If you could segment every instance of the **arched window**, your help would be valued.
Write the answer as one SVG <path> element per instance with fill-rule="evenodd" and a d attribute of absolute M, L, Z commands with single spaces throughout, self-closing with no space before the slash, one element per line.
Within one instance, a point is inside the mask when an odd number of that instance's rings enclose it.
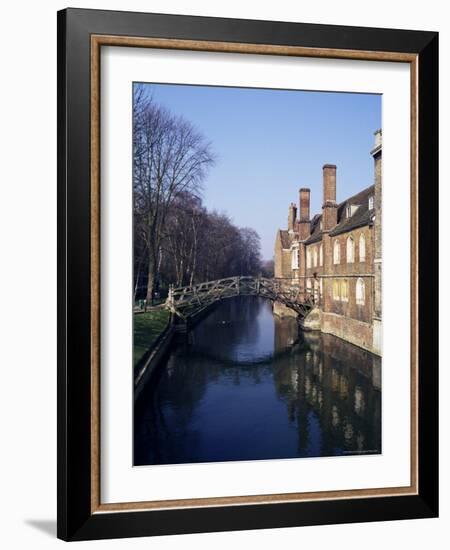
<path fill-rule="evenodd" d="M 336 240 L 334 244 L 333 253 L 333 263 L 335 264 L 339 264 L 340 262 L 340 247 L 339 240 Z"/>
<path fill-rule="evenodd" d="M 354 240 L 352 236 L 347 237 L 346 250 L 346 255 L 347 263 L 353 263 L 354 261 Z"/>
<path fill-rule="evenodd" d="M 365 303 L 365 284 L 363 279 L 358 277 L 356 285 L 356 303 L 359 305 L 364 305 Z"/>
<path fill-rule="evenodd" d="M 348 300 L 348 280 L 345 279 L 341 280 L 340 296 L 341 300 L 347 302 Z"/>
<path fill-rule="evenodd" d="M 310 248 L 307 248 L 307 267 L 310 268 L 311 266 L 311 252 Z"/>
<path fill-rule="evenodd" d="M 333 288 L 333 299 L 336 300 L 340 300 L 340 295 L 339 280 L 335 279 L 333 279 L 332 290 Z"/>
<path fill-rule="evenodd" d="M 359 261 L 361 262 L 365 262 L 366 256 L 366 243 L 364 234 L 361 234 L 359 240 Z"/>
<path fill-rule="evenodd" d="M 313 256 L 313 264 L 315 268 L 318 264 L 318 258 L 317 247 L 314 247 Z"/>
<path fill-rule="evenodd" d="M 319 265 L 322 266 L 323 266 L 323 245 L 321 244 L 319 248 Z"/>

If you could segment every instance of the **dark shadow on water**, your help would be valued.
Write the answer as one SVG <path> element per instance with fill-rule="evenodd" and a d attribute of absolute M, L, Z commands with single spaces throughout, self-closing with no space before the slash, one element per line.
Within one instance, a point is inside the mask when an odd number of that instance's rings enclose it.
<path fill-rule="evenodd" d="M 224 302 L 174 346 L 158 373 L 142 394 L 141 402 L 135 407 L 134 446 L 134 465 L 168 464 L 310 457 L 381 454 L 381 359 L 336 337 L 325 334 L 300 332 L 295 319 L 273 317 L 271 303 L 257 298 L 241 297 Z"/>
<path fill-rule="evenodd" d="M 24 523 L 30 526 L 53 538 L 56 538 L 57 530 L 57 524 L 56 519 L 26 519 Z"/>

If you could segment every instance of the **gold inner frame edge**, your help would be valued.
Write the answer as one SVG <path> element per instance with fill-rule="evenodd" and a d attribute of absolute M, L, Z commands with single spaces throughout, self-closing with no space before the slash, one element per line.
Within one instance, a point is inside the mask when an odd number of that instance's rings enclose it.
<path fill-rule="evenodd" d="M 299 502 L 413 495 L 418 493 L 418 270 L 418 55 L 410 53 L 320 48 L 243 43 L 133 37 L 109 35 L 91 35 L 90 76 L 90 132 L 91 238 L 90 242 L 91 264 L 91 460 L 91 513 L 116 512 L 138 510 L 153 510 Z M 410 91 L 411 109 L 410 120 L 411 138 L 411 218 L 411 377 L 411 457 L 410 463 L 411 485 L 404 487 L 374 488 L 347 490 L 200 498 L 111 503 L 101 503 L 100 481 L 100 325 L 100 195 L 101 191 L 100 160 L 100 91 L 101 87 L 100 52 L 102 46 L 134 47 L 231 53 L 381 61 L 410 63 Z"/>

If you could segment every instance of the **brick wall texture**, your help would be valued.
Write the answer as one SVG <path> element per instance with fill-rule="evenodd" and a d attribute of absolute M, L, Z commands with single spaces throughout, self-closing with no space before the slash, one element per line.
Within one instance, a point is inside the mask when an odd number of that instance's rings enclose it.
<path fill-rule="evenodd" d="M 340 204 L 336 204 L 336 167 L 332 165 L 323 165 L 323 205 L 321 217 L 315 216 L 312 221 L 308 219 L 310 194 L 305 188 L 300 189 L 299 219 L 294 225 L 294 231 L 278 231 L 275 246 L 275 277 L 291 277 L 303 289 L 311 289 L 319 299 L 320 317 L 320 328 L 322 332 L 333 334 L 358 346 L 381 355 L 380 344 L 374 344 L 373 322 L 376 318 L 378 331 L 381 320 L 381 259 L 382 255 L 381 216 L 382 207 L 381 202 L 381 133 L 377 135 L 378 144 L 371 153 L 374 159 L 374 185 Z M 299 268 L 293 270 L 291 252 L 293 244 L 299 248 Z M 275 306 L 274 312 L 281 315 L 287 314 L 286 309 Z M 365 201 L 363 210 L 358 210 L 358 202 Z M 353 210 L 346 209 L 354 203 Z"/>

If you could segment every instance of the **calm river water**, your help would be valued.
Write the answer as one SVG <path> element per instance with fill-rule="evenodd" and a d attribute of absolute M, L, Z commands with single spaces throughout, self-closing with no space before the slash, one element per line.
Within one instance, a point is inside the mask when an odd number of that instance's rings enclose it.
<path fill-rule="evenodd" d="M 226 300 L 194 328 L 184 340 L 175 346 L 153 380 L 146 389 L 135 411 L 134 465 L 186 463 L 381 453 L 381 370 L 379 358 L 333 336 L 313 333 L 299 333 L 295 319 L 273 317 L 271 303 L 253 296 Z"/>

